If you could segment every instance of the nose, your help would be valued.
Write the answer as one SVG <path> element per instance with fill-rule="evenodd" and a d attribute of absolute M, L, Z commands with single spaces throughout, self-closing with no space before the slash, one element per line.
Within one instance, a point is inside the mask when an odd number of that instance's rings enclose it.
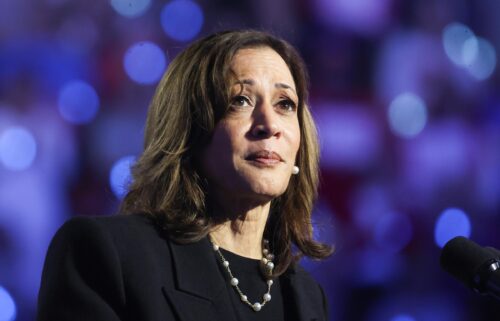
<path fill-rule="evenodd" d="M 269 138 L 274 136 L 278 137 L 281 136 L 281 130 L 278 116 L 272 105 L 268 103 L 262 104 L 254 109 L 254 117 L 253 125 L 251 131 L 253 137 L 260 138 Z"/>

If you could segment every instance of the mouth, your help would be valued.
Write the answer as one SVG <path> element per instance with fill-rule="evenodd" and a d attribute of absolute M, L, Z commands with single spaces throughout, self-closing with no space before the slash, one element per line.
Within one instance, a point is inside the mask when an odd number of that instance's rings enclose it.
<path fill-rule="evenodd" d="M 277 153 L 272 151 L 266 150 L 258 150 L 260 151 L 253 152 L 248 155 L 245 159 L 249 161 L 251 161 L 257 164 L 267 166 L 273 166 L 278 164 L 282 162 L 284 162 L 281 156 Z"/>

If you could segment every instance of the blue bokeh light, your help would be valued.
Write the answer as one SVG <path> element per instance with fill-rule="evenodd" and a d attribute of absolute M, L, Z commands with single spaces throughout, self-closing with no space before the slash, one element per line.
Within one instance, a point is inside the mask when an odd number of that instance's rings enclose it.
<path fill-rule="evenodd" d="M 408 92 L 397 96 L 392 102 L 389 107 L 387 115 L 391 130 L 397 135 L 406 138 L 414 137 L 422 131 L 427 122 L 427 109 L 425 104 L 421 98 L 414 94 Z"/>
<path fill-rule="evenodd" d="M 459 66 L 465 66 L 472 58 L 471 53 L 473 53 L 473 47 L 469 46 L 474 42 L 469 40 L 475 38 L 474 32 L 470 28 L 463 24 L 454 22 L 446 26 L 443 30 L 442 36 L 442 40 L 445 52 L 449 59 L 455 64 Z"/>
<path fill-rule="evenodd" d="M 111 0 L 111 5 L 116 12 L 121 15 L 127 17 L 132 18 L 137 17 L 145 13 L 151 4 L 151 0 Z"/>
<path fill-rule="evenodd" d="M 477 58 L 479 50 L 479 43 L 478 38 L 474 36 L 469 38 L 463 43 L 462 52 L 462 61 L 464 65 L 464 66 L 468 66 L 472 64 Z"/>
<path fill-rule="evenodd" d="M 91 122 L 96 115 L 99 109 L 99 98 L 94 88 L 86 82 L 80 80 L 76 80 L 68 83 L 60 90 L 58 103 L 59 111 L 62 117 L 68 122 L 76 124 L 83 124 Z"/>
<path fill-rule="evenodd" d="M 445 51 L 450 60 L 457 65 L 466 69 L 472 77 L 478 80 L 484 80 L 490 77 L 495 69 L 497 61 L 496 56 L 496 51 L 493 45 L 487 40 L 480 37 L 476 37 L 471 29 L 464 25 L 459 23 L 452 23 L 444 28 L 442 40 Z"/>
<path fill-rule="evenodd" d="M 381 217 L 375 225 L 374 236 L 375 242 L 378 247 L 389 252 L 394 253 L 400 252 L 411 240 L 413 235 L 413 228 L 410 220 L 408 216 L 400 213 L 388 213 Z"/>
<path fill-rule="evenodd" d="M 198 4 L 189 0 L 174 0 L 163 7 L 161 14 L 161 24 L 166 34 L 173 39 L 180 41 L 188 41 L 194 38 L 200 31 L 202 27 L 204 19 L 203 12 Z"/>
<path fill-rule="evenodd" d="M 470 62 L 467 66 L 467 70 L 471 76 L 478 80 L 484 80 L 490 77 L 494 71 L 497 63 L 496 56 L 496 51 L 492 44 L 488 41 L 482 38 L 478 37 L 469 47 L 473 47 Z"/>
<path fill-rule="evenodd" d="M 435 241 L 438 246 L 442 248 L 449 240 L 457 236 L 463 236 L 469 238 L 471 233 L 471 226 L 470 221 L 467 215 L 463 210 L 456 208 L 448 208 L 441 213 L 436 223 L 435 228 Z"/>
<path fill-rule="evenodd" d="M 131 167 L 135 162 L 135 156 L 125 156 L 114 163 L 110 172 L 109 180 L 111 188 L 115 195 L 118 199 L 122 199 L 126 194 L 128 190 L 128 187 L 132 180 L 131 173 Z"/>
<path fill-rule="evenodd" d="M 165 54 L 155 43 L 145 41 L 147 42 L 140 42 L 133 45 L 126 51 L 124 58 L 124 67 L 127 74 L 132 80 L 138 83 L 147 85 L 156 83 L 161 77 L 167 66 L 167 60 Z"/>
<path fill-rule="evenodd" d="M 6 129 L 0 136 L 0 161 L 7 169 L 15 171 L 25 170 L 31 166 L 36 156 L 37 150 L 37 144 L 32 134 L 26 129 L 22 127 L 15 126 Z"/>
<path fill-rule="evenodd" d="M 412 316 L 405 314 L 401 314 L 393 317 L 390 321 L 417 321 Z"/>
<path fill-rule="evenodd" d="M 6 289 L 0 286 L 0 321 L 15 321 L 17 312 L 16 305 L 12 297 Z"/>

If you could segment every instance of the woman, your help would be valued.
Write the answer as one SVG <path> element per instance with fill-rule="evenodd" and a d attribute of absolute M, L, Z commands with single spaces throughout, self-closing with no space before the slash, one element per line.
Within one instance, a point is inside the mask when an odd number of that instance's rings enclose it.
<path fill-rule="evenodd" d="M 121 207 L 123 215 L 101 218 L 80 217 L 68 221 L 56 234 L 47 254 L 39 297 L 39 320 L 327 320 L 327 303 L 321 287 L 296 263 L 301 254 L 319 260 L 332 254 L 331 247 L 312 240 L 311 213 L 318 183 L 318 147 L 314 124 L 307 105 L 307 75 L 302 60 L 289 44 L 266 33 L 253 31 L 232 31 L 215 34 L 195 42 L 173 60 L 158 87 L 149 110 L 145 133 L 145 150 L 133 168 L 133 181 Z"/>

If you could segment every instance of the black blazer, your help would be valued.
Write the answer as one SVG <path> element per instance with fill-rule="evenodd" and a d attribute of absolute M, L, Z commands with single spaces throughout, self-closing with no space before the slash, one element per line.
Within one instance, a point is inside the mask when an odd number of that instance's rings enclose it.
<path fill-rule="evenodd" d="M 223 321 L 237 319 L 232 309 L 225 282 L 218 269 L 216 258 L 209 249 L 208 238 L 185 246 L 170 241 L 161 234 L 145 215 L 129 215 L 106 217 L 77 217 L 66 222 L 55 235 L 47 253 L 38 300 L 38 321 L 90 320 L 115 321 L 121 320 L 148 321 L 166 321 L 170 320 L 189 321 Z M 289 269 L 280 280 L 282 287 L 292 290 L 295 304 L 284 309 L 293 309 L 300 321 L 327 321 L 327 303 L 322 289 L 301 267 Z"/>

